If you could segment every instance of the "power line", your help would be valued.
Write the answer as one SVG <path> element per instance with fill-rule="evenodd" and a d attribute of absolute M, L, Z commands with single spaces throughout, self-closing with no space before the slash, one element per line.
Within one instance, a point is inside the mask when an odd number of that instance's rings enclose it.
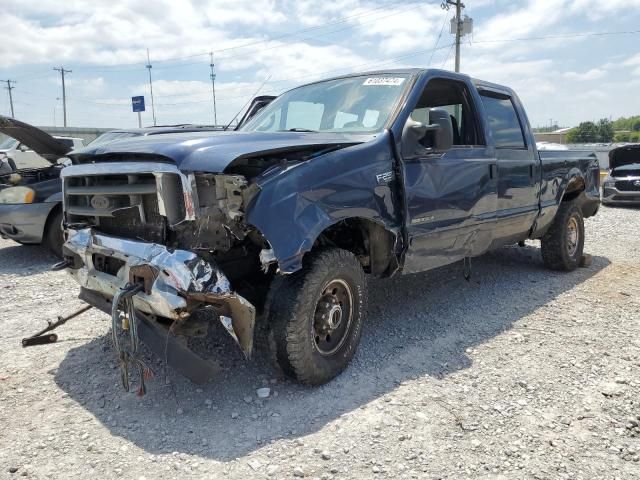
<path fill-rule="evenodd" d="M 449 12 L 445 11 L 444 19 L 438 36 L 429 60 L 427 64 L 427 65 L 431 65 L 432 60 L 438 46 L 440 40 L 442 36 L 448 17 L 448 13 Z"/>
<path fill-rule="evenodd" d="M 639 34 L 640 30 L 632 30 L 630 31 L 614 31 L 594 32 L 590 32 L 567 34 L 562 34 L 542 36 L 499 39 L 474 40 L 473 43 L 506 43 L 524 41 L 531 41 L 553 39 L 560 39 L 573 38 L 597 36 L 625 35 L 630 34 Z"/>
<path fill-rule="evenodd" d="M 16 81 L 12 80 L 0 80 L 0 82 L 6 82 L 7 86 L 4 88 L 8 90 L 9 101 L 10 103 L 11 117 L 15 119 L 14 108 L 14 107 L 12 95 L 12 91 L 15 87 L 10 84 L 16 84 Z"/>
<path fill-rule="evenodd" d="M 53 70 L 60 72 L 61 76 L 62 83 L 63 105 L 63 123 L 64 127 L 67 127 L 66 101 L 65 75 L 65 73 L 72 73 L 72 70 L 65 70 L 63 66 L 58 68 L 54 67 Z"/>
<path fill-rule="evenodd" d="M 441 68 L 444 68 L 450 56 L 454 46 L 455 46 L 455 43 L 451 43 L 450 46 L 449 50 L 441 66 Z"/>
<path fill-rule="evenodd" d="M 20 81 L 29 80 L 40 78 L 48 77 L 50 74 L 50 70 L 46 69 L 48 70 L 38 72 L 34 72 L 29 74 L 24 75 L 20 75 L 16 77 L 15 78 Z"/>

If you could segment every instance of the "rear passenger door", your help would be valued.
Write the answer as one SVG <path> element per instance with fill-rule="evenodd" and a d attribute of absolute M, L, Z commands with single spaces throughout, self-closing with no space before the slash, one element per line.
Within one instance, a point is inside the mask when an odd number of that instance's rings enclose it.
<path fill-rule="evenodd" d="M 525 133 L 529 131 L 528 123 L 521 110 L 517 99 L 508 92 L 481 88 L 479 92 L 482 100 L 489 128 L 495 147 L 497 162 L 497 208 L 493 247 L 514 242 L 526 237 L 538 213 L 538 193 L 540 170 L 540 163 L 535 149 Z"/>

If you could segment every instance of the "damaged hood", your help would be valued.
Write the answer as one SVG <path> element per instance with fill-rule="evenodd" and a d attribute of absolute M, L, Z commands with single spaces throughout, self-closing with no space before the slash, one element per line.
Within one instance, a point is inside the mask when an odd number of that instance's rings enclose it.
<path fill-rule="evenodd" d="M 609 152 L 609 166 L 612 170 L 622 166 L 634 164 L 640 164 L 640 144 L 633 145 L 628 145 L 616 148 Z"/>
<path fill-rule="evenodd" d="M 39 155 L 53 163 L 61 157 L 65 156 L 71 149 L 44 131 L 26 123 L 4 116 L 0 116 L 0 132 L 5 134 L 17 140 L 21 143 L 27 146 Z"/>
<path fill-rule="evenodd" d="M 159 136 L 135 137 L 103 145 L 76 150 L 70 156 L 75 163 L 126 160 L 127 153 L 139 160 L 147 158 L 154 161 L 162 160 L 174 162 L 182 171 L 197 171 L 215 173 L 221 172 L 238 157 L 268 155 L 288 151 L 314 147 L 321 149 L 334 146 L 348 146 L 358 144 L 373 139 L 374 135 L 350 135 L 334 133 L 279 132 L 253 132 L 231 131 L 229 132 L 203 132 L 171 134 Z"/>

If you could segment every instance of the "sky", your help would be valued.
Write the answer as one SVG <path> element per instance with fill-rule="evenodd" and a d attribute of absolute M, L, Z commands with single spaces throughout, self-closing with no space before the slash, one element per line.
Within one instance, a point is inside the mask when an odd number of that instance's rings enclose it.
<path fill-rule="evenodd" d="M 146 54 L 149 48 L 157 124 L 214 123 L 210 62 L 210 52 L 214 53 L 217 117 L 219 125 L 229 122 L 255 94 L 278 94 L 303 83 L 352 72 L 401 67 L 428 67 L 454 70 L 453 36 L 448 29 L 454 12 L 441 9 L 440 0 L 401 1 L 397 0 L 143 0 L 1 0 L 0 5 L 0 80 L 16 80 L 13 92 L 15 117 L 40 126 L 62 126 L 61 76 L 53 67 L 66 68 L 67 116 L 69 126 L 125 128 L 137 127 L 137 116 L 131 111 L 131 96 L 144 95 L 148 110 L 142 114 L 143 125 L 153 125 Z M 550 125 L 572 126 L 582 121 L 640 115 L 640 0 L 466 0 L 464 13 L 474 20 L 474 32 L 462 39 L 461 72 L 515 88 L 524 103 L 533 126 Z M 10 115 L 8 90 L 0 90 L 0 114 Z"/>

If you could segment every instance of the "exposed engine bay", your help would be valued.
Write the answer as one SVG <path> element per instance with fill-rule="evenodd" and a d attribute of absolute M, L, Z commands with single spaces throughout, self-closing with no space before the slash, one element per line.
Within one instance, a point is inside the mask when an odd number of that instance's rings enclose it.
<path fill-rule="evenodd" d="M 28 185 L 35 189 L 40 189 L 43 187 L 37 184 L 50 180 L 56 180 L 55 185 L 57 186 L 60 176 L 60 172 L 64 165 L 53 165 L 48 167 L 28 169 L 24 169 L 13 172 L 0 175 L 0 188 L 14 186 L 23 186 Z M 46 188 L 46 185 L 42 185 Z"/>

